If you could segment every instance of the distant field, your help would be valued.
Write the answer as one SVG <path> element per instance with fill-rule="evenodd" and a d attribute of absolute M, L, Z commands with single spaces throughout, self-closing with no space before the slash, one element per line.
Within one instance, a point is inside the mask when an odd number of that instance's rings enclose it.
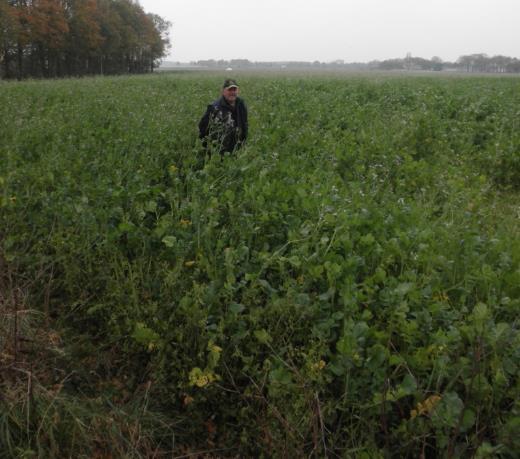
<path fill-rule="evenodd" d="M 250 114 L 250 140 L 235 156 L 205 158 L 197 137 L 197 122 L 229 73 L 176 72 L 150 76 L 24 82 L 0 84 L 0 395 L 0 457 L 176 457 L 207 450 L 207 457 L 410 457 L 515 457 L 520 449 L 520 82 L 519 78 L 362 75 L 237 74 Z"/>

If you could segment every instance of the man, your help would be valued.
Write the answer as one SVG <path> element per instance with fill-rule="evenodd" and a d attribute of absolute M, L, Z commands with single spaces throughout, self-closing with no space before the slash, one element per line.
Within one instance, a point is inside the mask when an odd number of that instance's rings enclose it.
<path fill-rule="evenodd" d="M 201 138 L 205 147 L 208 152 L 217 151 L 222 154 L 226 152 L 232 152 L 243 145 L 248 135 L 248 117 L 247 108 L 243 100 L 238 97 L 239 89 L 237 82 L 233 79 L 225 79 L 222 89 L 221 97 L 208 106 L 206 111 L 199 123 L 199 138 Z"/>

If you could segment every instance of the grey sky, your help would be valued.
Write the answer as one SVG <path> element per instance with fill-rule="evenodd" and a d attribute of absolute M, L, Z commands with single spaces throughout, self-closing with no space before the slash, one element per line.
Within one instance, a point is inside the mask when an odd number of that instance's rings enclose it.
<path fill-rule="evenodd" d="M 231 2 L 212 0 L 139 0 L 145 11 L 158 14 L 174 24 L 171 30 L 172 52 L 167 59 L 185 62 L 206 59 L 225 59 L 244 58 L 254 61 L 314 60 L 327 61 L 342 59 L 348 62 L 364 62 L 405 56 L 407 52 L 423 58 L 438 56 L 447 61 L 454 61 L 461 55 L 481 52 L 490 55 L 501 54 L 520 58 L 520 0 L 246 0 Z"/>

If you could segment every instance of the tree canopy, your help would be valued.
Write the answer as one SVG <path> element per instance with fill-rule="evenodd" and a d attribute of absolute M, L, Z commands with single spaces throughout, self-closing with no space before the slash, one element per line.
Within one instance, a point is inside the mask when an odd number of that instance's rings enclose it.
<path fill-rule="evenodd" d="M 169 33 L 170 23 L 157 15 L 144 12 L 138 2 L 131 0 L 0 0 L 0 76 L 7 78 L 76 76 L 103 74 L 142 73 L 153 71 L 170 46 Z"/>

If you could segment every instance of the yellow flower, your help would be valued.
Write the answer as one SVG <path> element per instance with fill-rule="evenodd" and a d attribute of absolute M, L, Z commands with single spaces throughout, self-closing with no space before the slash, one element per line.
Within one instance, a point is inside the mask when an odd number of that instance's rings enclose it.
<path fill-rule="evenodd" d="M 187 219 L 181 219 L 180 224 L 182 225 L 180 226 L 186 227 L 190 225 L 191 225 L 191 221 Z"/>
<path fill-rule="evenodd" d="M 205 375 L 201 375 L 200 377 L 195 380 L 195 385 L 198 387 L 202 387 L 206 386 L 209 382 L 209 378 Z"/>
<path fill-rule="evenodd" d="M 324 369 L 326 365 L 326 362 L 323 360 L 319 360 L 321 361 L 312 364 L 312 369 L 315 371 L 320 371 Z"/>
<path fill-rule="evenodd" d="M 449 302 L 449 298 L 446 292 L 440 292 L 436 295 L 436 299 L 443 302 Z"/>
<path fill-rule="evenodd" d="M 441 399 L 441 396 L 437 395 L 433 395 L 429 397 L 422 403 L 417 403 L 416 409 L 410 411 L 410 416 L 412 420 L 418 416 L 429 414 L 433 411 L 438 403 Z"/>
<path fill-rule="evenodd" d="M 198 367 L 194 367 L 190 372 L 189 377 L 189 381 L 191 386 L 196 386 L 200 388 L 204 387 L 214 381 L 218 379 L 218 376 L 213 373 L 213 372 L 205 370 L 203 371 Z"/>
<path fill-rule="evenodd" d="M 195 385 L 199 387 L 202 387 L 207 384 L 207 378 L 199 367 L 195 367 L 190 371 L 189 376 L 190 385 Z"/>
<path fill-rule="evenodd" d="M 193 267 L 195 265 L 195 261 L 187 261 L 183 264 L 187 267 Z"/>
<path fill-rule="evenodd" d="M 220 353 L 222 352 L 222 348 L 214 344 L 210 346 L 209 350 L 214 353 Z"/>

